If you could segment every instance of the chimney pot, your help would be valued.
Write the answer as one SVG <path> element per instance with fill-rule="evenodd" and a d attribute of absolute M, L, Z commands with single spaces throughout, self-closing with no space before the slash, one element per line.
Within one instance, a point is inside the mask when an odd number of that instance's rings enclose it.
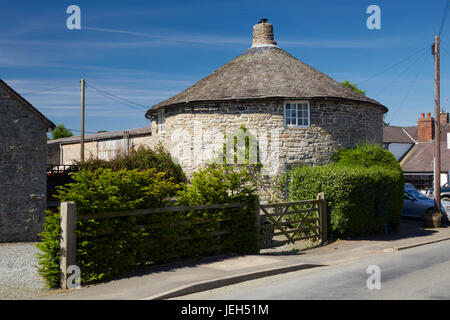
<path fill-rule="evenodd" d="M 425 118 L 425 114 L 423 113 L 421 113 L 421 118 Z"/>
<path fill-rule="evenodd" d="M 429 111 L 427 114 L 427 118 L 431 118 L 431 113 Z"/>

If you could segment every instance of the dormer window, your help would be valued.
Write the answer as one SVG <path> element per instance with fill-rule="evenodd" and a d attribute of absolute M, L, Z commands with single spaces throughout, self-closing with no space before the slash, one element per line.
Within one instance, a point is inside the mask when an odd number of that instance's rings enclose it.
<path fill-rule="evenodd" d="M 310 127 L 310 107 L 309 102 L 305 101 L 290 101 L 284 103 L 284 126 L 301 127 Z"/>
<path fill-rule="evenodd" d="M 165 132 L 165 113 L 164 109 L 159 111 L 158 110 L 157 119 L 157 127 L 158 133 L 162 133 Z"/>

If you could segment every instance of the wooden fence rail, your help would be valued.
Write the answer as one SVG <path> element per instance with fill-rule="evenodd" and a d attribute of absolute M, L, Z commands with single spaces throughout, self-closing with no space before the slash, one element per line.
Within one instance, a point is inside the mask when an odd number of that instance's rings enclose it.
<path fill-rule="evenodd" d="M 255 213 L 255 225 L 261 230 L 267 229 L 267 225 L 261 224 L 263 216 L 269 222 L 271 227 L 278 232 L 273 232 L 272 236 L 284 235 L 287 238 L 286 243 L 293 243 L 296 241 L 313 237 L 320 238 L 323 245 L 327 242 L 327 215 L 326 202 L 323 192 L 313 200 L 265 204 L 261 204 L 259 200 L 257 201 L 254 209 Z M 238 203 L 172 207 L 143 209 L 139 210 L 119 212 L 109 212 L 96 214 L 84 215 L 77 218 L 76 205 L 74 202 L 62 202 L 60 207 L 61 217 L 61 236 L 60 241 L 61 257 L 60 261 L 61 277 L 61 288 L 67 289 L 68 270 L 69 266 L 76 265 L 76 221 L 83 221 L 91 219 L 102 219 L 144 215 L 168 212 L 193 211 L 215 209 L 240 208 L 247 206 L 249 204 Z M 191 221 L 182 221 L 172 226 L 177 226 L 187 224 L 195 225 L 214 222 L 210 219 L 202 219 Z M 258 232 L 258 245 L 262 248 L 268 247 L 265 242 L 265 236 Z M 217 230 L 209 234 L 209 236 L 218 236 L 230 233 L 228 230 Z M 113 233 L 115 230 L 104 230 L 99 236 Z M 144 227 L 148 228 L 161 228 L 161 225 L 153 225 Z M 230 217 L 225 216 L 218 223 L 225 221 L 229 221 Z M 294 215 L 296 219 L 285 220 L 285 216 L 292 216 Z M 177 240 L 182 241 L 194 238 L 189 236 Z M 303 234 L 310 232 L 307 236 Z M 138 228 L 143 226 L 135 225 Z M 291 230 L 292 225 L 296 226 Z M 315 213 L 315 217 L 310 215 Z M 304 206 L 310 206 L 305 209 Z"/>
<path fill-rule="evenodd" d="M 295 243 L 296 241 L 314 238 L 320 239 L 322 244 L 327 243 L 327 206 L 324 194 L 320 192 L 316 199 L 290 202 L 259 204 L 262 215 L 269 224 L 264 226 L 260 242 L 262 248 L 269 248 L 288 243 Z M 272 239 L 279 236 L 284 236 L 284 240 L 277 239 L 277 242 Z"/>
<path fill-rule="evenodd" d="M 96 214 L 77 216 L 76 209 L 76 204 L 73 202 L 61 202 L 61 230 L 60 247 L 61 257 L 60 261 L 61 279 L 61 288 L 67 288 L 67 281 L 68 275 L 67 270 L 69 266 L 76 265 L 76 242 L 77 236 L 75 232 L 76 228 L 76 221 L 84 221 L 92 219 L 96 220 L 100 219 L 115 218 L 133 216 L 138 216 L 168 212 L 192 211 L 216 209 L 241 208 L 247 205 L 242 203 L 219 204 L 215 204 L 191 206 L 182 206 L 158 208 L 143 209 L 131 211 L 113 212 L 104 212 Z M 176 224 L 144 226 L 147 228 L 158 228 L 170 226 L 195 225 L 211 223 L 215 221 L 209 219 L 200 219 L 202 220 L 182 221 Z M 231 232 L 227 230 L 219 230 L 205 234 L 210 237 L 225 235 Z M 182 241 L 195 239 L 194 236 L 179 237 L 176 241 Z M 96 236 L 102 236 L 114 233 L 113 229 L 101 232 Z M 224 216 L 218 223 L 231 220 L 231 218 Z M 135 225 L 138 228 L 143 226 Z"/>

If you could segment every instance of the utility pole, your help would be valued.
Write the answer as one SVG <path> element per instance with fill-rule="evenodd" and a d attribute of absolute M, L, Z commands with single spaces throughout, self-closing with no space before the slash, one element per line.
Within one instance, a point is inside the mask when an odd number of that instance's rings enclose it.
<path fill-rule="evenodd" d="M 84 161 L 84 142 L 85 122 L 85 80 L 81 78 L 81 127 L 80 148 L 80 161 Z"/>
<path fill-rule="evenodd" d="M 435 157 L 434 176 L 434 191 L 435 211 L 440 213 L 441 205 L 441 199 L 440 194 L 441 188 L 440 178 L 441 168 L 440 141 L 440 42 L 439 35 L 435 36 L 434 48 L 433 52 L 435 59 L 435 130 L 434 153 Z"/>

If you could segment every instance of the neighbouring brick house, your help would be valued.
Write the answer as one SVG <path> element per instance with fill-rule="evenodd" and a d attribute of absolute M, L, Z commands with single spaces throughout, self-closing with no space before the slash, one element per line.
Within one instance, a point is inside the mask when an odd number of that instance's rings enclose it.
<path fill-rule="evenodd" d="M 423 112 L 418 120 L 417 126 L 403 127 L 385 126 L 383 130 L 383 141 L 385 148 L 393 152 L 396 157 L 399 161 L 405 175 L 406 182 L 411 183 L 420 189 L 433 188 L 433 183 L 434 155 L 435 119 L 428 112 L 426 116 Z M 450 133 L 449 113 L 440 113 L 441 134 L 441 184 L 443 185 L 449 181 L 450 165 L 450 144 L 448 140 Z"/>
<path fill-rule="evenodd" d="M 211 157 L 211 148 L 221 149 L 224 134 L 233 132 L 243 125 L 258 139 L 260 160 L 271 176 L 277 174 L 292 164 L 323 164 L 328 162 L 331 155 L 340 147 L 351 147 L 360 142 L 370 141 L 381 144 L 383 133 L 383 115 L 388 109 L 379 102 L 351 90 L 324 74 L 298 60 L 277 46 L 273 36 L 273 26 L 264 19 L 253 27 L 253 46 L 233 60 L 180 93 L 154 106 L 147 111 L 146 117 L 151 119 L 153 143 L 161 142 L 180 163 L 188 175 Z"/>
<path fill-rule="evenodd" d="M 0 242 L 32 241 L 37 239 L 37 233 L 41 231 L 45 214 L 46 202 L 46 162 L 47 150 L 46 135 L 47 131 L 54 128 L 54 124 L 4 82 L 0 79 Z"/>

